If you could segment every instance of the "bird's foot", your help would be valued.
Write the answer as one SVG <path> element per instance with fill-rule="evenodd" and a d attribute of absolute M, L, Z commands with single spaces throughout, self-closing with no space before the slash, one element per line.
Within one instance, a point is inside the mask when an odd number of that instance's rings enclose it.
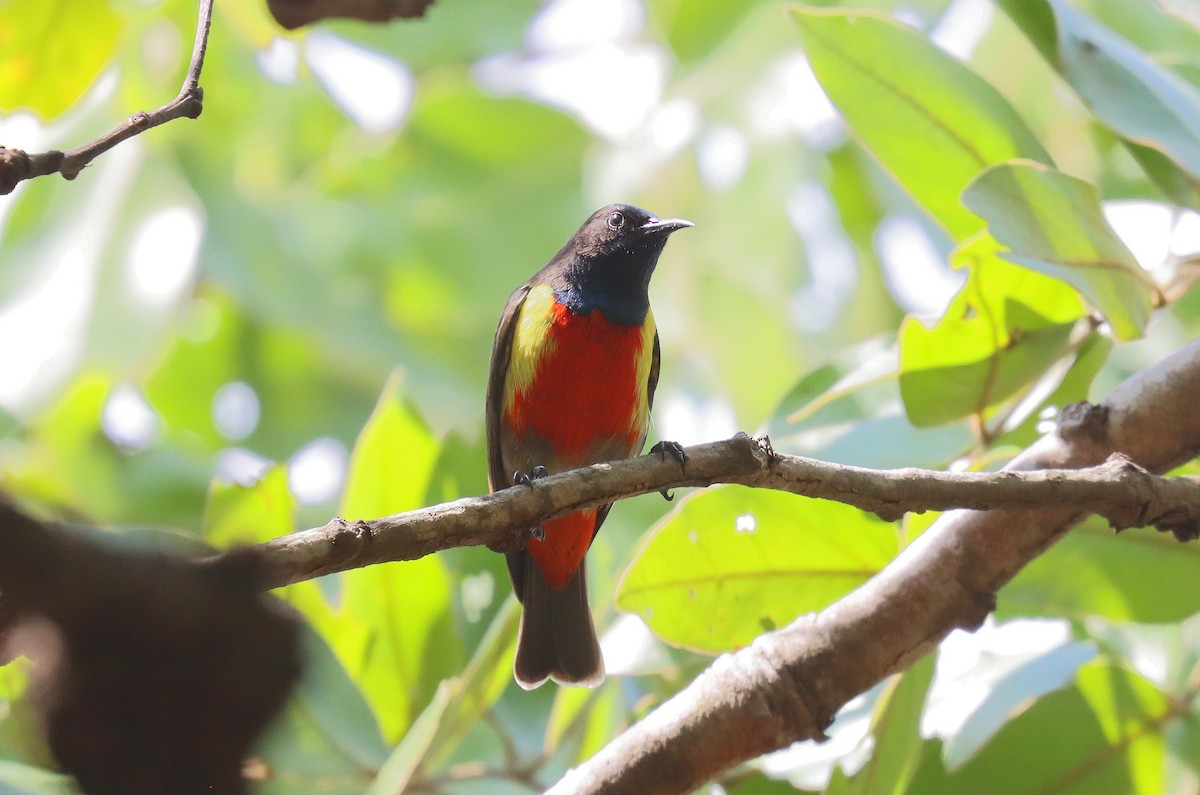
<path fill-rule="evenodd" d="M 541 479 L 547 477 L 549 473 L 545 467 L 541 465 L 535 465 L 528 473 L 520 471 L 514 472 L 513 479 L 513 485 L 516 486 L 522 485 L 531 486 L 535 480 Z"/>
<path fill-rule="evenodd" d="M 672 441 L 660 441 L 650 448 L 650 453 L 658 453 L 661 460 L 665 460 L 669 456 L 678 462 L 681 468 L 681 472 L 686 472 L 686 465 L 687 457 L 683 447 L 680 443 Z M 666 489 L 659 491 L 667 501 L 673 501 L 673 495 Z"/>
<path fill-rule="evenodd" d="M 547 477 L 549 473 L 547 469 L 541 465 L 535 465 L 528 473 L 520 471 L 514 472 L 513 481 L 514 486 L 527 486 L 532 487 L 534 481 Z M 545 536 L 542 526 L 535 526 L 531 531 L 533 538 L 539 542 L 544 540 Z"/>

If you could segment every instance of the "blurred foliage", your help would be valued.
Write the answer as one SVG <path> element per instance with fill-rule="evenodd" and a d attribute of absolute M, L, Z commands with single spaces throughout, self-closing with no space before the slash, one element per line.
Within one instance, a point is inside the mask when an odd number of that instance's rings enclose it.
<path fill-rule="evenodd" d="M 769 431 L 778 450 L 868 466 L 999 467 L 1072 401 L 1092 399 L 1200 333 L 1200 298 L 1169 289 L 1198 247 L 1200 176 L 1200 17 L 1189 0 L 952 0 L 781 3 L 665 0 L 434 3 L 425 19 L 379 27 L 343 21 L 285 34 L 259 4 L 218 0 L 204 76 L 204 115 L 158 128 L 107 153 L 73 182 L 41 177 L 0 203 L 0 491 L 45 517 L 104 525 L 134 542 L 175 549 L 254 543 L 328 520 L 389 514 L 486 490 L 481 412 L 492 333 L 504 300 L 597 205 L 627 200 L 698 224 L 668 246 L 651 289 L 664 352 L 653 434 L 691 443 L 745 429 Z M 672 507 L 649 497 L 619 504 L 589 554 L 593 604 L 611 673 L 600 689 L 519 691 L 509 674 L 517 614 L 500 555 L 473 548 L 297 584 L 277 593 L 309 622 L 305 681 L 257 753 L 258 792 L 537 792 L 681 688 L 716 654 L 832 602 L 880 569 L 932 521 L 922 515 L 891 526 L 850 508 L 729 486 L 682 496 Z M 720 786 L 739 795 L 812 789 L 843 793 L 1029 791 L 1185 793 L 1200 787 L 1200 628 L 1195 545 L 1088 522 L 1024 570 L 999 596 L 1000 625 L 961 639 L 847 707 L 826 749 L 796 748 L 733 771 Z M 197 12 L 193 0 L 0 3 L 0 143 L 33 151 L 74 146 L 175 95 L 187 65 Z M 0 669 L 0 790 L 37 793 L 72 792 L 35 736 L 20 661 Z"/>

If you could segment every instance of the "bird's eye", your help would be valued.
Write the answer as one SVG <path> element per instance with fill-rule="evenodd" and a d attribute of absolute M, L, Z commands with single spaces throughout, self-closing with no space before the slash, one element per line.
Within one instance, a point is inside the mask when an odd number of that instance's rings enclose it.
<path fill-rule="evenodd" d="M 608 216 L 607 223 L 608 227 L 613 230 L 619 230 L 625 223 L 625 217 L 620 211 L 614 211 Z"/>

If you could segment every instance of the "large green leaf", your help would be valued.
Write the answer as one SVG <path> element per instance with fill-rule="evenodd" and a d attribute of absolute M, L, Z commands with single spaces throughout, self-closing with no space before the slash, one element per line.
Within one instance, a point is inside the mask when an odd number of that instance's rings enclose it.
<path fill-rule="evenodd" d="M 1155 288 L 1136 260 L 1104 218 L 1097 189 L 1089 183 L 1030 161 L 999 164 L 981 173 L 963 193 L 963 202 L 987 221 L 990 234 L 1009 250 L 1001 254 L 1005 259 L 1069 283 L 1103 313 L 1118 337 L 1126 340 L 1140 337 L 1148 320 Z"/>
<path fill-rule="evenodd" d="M 960 202 L 961 191 L 986 166 L 1021 156 L 1050 164 L 1051 158 L 1005 99 L 991 85 L 912 28 L 875 12 L 838 9 L 828 10 L 799 7 L 792 10 L 815 75 L 863 144 L 916 200 L 954 239 L 965 239 L 983 226 Z"/>
<path fill-rule="evenodd" d="M 0 112 L 28 108 L 45 118 L 57 116 L 71 106 L 95 80 L 115 52 L 124 23 L 109 3 L 90 0 L 59 0 L 55 2 L 40 0 L 5 0 L 0 6 Z"/>
<path fill-rule="evenodd" d="M 1169 536 L 1143 528 L 1114 534 L 1102 520 L 1093 518 L 1067 535 L 1043 555 L 1030 562 L 999 594 L 998 615 L 1059 616 L 1080 620 L 1094 615 L 1118 622 L 1177 622 L 1200 611 L 1200 550 L 1193 544 L 1181 544 Z"/>
<path fill-rule="evenodd" d="M 443 709 L 435 732 L 420 763 L 420 770 L 427 774 L 437 769 L 451 754 L 474 726 L 479 722 L 512 682 L 512 660 L 514 656 L 519 624 L 520 608 L 515 596 L 511 596 L 502 604 L 462 674 L 447 681 L 448 700 Z"/>
<path fill-rule="evenodd" d="M 263 542 L 289 534 L 295 530 L 295 501 L 288 488 L 286 467 L 272 466 L 251 486 L 214 480 L 210 488 L 203 522 L 205 540 L 219 548 Z"/>
<path fill-rule="evenodd" d="M 458 670 L 463 656 L 462 646 L 453 630 L 450 611 L 450 584 L 445 566 L 437 555 L 413 561 L 378 565 L 346 572 L 342 577 L 338 620 L 331 628 L 319 627 L 371 705 L 387 740 L 396 740 L 407 727 L 416 708 L 428 702 L 440 681 Z M 421 507 L 440 450 L 436 439 L 400 394 L 401 377 L 392 376 L 354 449 L 340 515 L 350 520 L 382 516 Z"/>
<path fill-rule="evenodd" d="M 1006 431 L 996 439 L 996 447 L 1010 445 L 1017 448 L 1024 448 L 1041 436 L 1044 431 L 1042 424 L 1047 418 L 1044 412 L 1050 411 L 1056 414 L 1067 405 L 1088 399 L 1093 381 L 1106 363 L 1115 344 L 1109 336 L 1093 333 L 1082 340 L 1074 352 L 1074 359 L 1066 367 L 1066 371 L 1052 392 L 1039 402 L 1028 405 L 1020 415 L 1014 413 L 1005 424 Z"/>
<path fill-rule="evenodd" d="M 388 756 L 372 712 L 328 647 L 315 633 L 306 631 L 304 635 L 304 674 L 286 709 L 256 748 L 256 754 L 265 763 L 271 775 L 256 791 L 268 795 L 298 793 L 361 793 Z"/>
<path fill-rule="evenodd" d="M 1004 782 L 1004 792 L 1019 795 L 1048 792 L 1077 795 L 1118 795 L 1163 793 L 1165 751 L 1164 728 L 1180 719 L 1166 696 L 1147 680 L 1127 670 L 1096 663 L 1083 666 L 1073 687 L 1044 696 L 1003 728 L 981 752 L 954 773 L 947 773 L 935 754 L 927 754 L 910 791 L 927 795 L 993 791 L 997 782 Z"/>
<path fill-rule="evenodd" d="M 808 373 L 785 395 L 767 422 L 766 430 L 776 450 L 864 467 L 889 468 L 904 466 L 940 467 L 960 452 L 970 439 L 965 427 L 945 427 L 932 431 L 915 427 L 905 415 L 899 384 L 899 352 L 894 335 L 889 334 L 840 350 L 826 363 Z"/>
<path fill-rule="evenodd" d="M 900 390 L 909 419 L 920 428 L 982 413 L 1031 384 L 1069 349 L 1069 338 L 1076 319 L 1083 314 L 1083 306 L 1071 289 L 1055 280 L 994 258 L 994 244 L 985 234 L 960 250 L 958 258 L 972 261 L 966 285 L 952 301 L 943 318 L 931 329 L 915 318 L 907 318 L 900 331 Z"/>
<path fill-rule="evenodd" d="M 887 685 L 876 706 L 871 727 L 874 744 L 870 761 L 852 777 L 847 777 L 840 769 L 835 771 L 825 795 L 903 795 L 916 772 L 922 750 L 920 720 L 934 673 L 936 654 L 929 654 L 904 673 L 893 678 Z"/>
<path fill-rule="evenodd" d="M 1161 158 L 1142 158 L 1136 148 L 1133 153 L 1147 166 L 1147 172 L 1174 198 L 1193 196 L 1200 185 L 1200 90 L 1070 3 L 1060 0 L 1000 0 L 1000 4 L 1082 99 L 1099 120 L 1134 146 L 1157 151 L 1182 171 L 1172 175 Z"/>
<path fill-rule="evenodd" d="M 380 770 L 378 776 L 367 790 L 367 795 L 387 795 L 404 792 L 417 771 L 423 757 L 429 752 L 450 700 L 451 686 L 450 682 L 442 682 L 433 698 L 409 728 L 404 737 Z"/>
<path fill-rule="evenodd" d="M 620 609 L 639 614 L 664 641 L 705 652 L 720 652 L 746 645 L 757 635 L 790 622 L 800 614 L 821 609 L 869 579 L 893 558 L 899 545 L 895 526 L 842 504 L 809 499 L 786 493 L 729 486 L 707 490 L 685 501 L 653 530 L 626 572 L 618 588 L 617 603 Z"/>

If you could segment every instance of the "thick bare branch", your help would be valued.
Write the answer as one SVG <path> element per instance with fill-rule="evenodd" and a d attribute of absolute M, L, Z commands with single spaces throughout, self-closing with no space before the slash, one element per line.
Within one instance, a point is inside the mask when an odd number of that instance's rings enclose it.
<path fill-rule="evenodd" d="M 152 111 L 135 113 L 123 124 L 97 139 L 64 153 L 56 150 L 33 154 L 21 150 L 0 146 L 0 195 L 10 194 L 21 181 L 60 172 L 65 179 L 72 180 L 97 157 L 122 142 L 152 128 L 181 117 L 195 119 L 201 114 L 203 92 L 199 85 L 199 78 L 205 56 L 212 12 L 213 0 L 200 0 L 197 28 L 193 51 L 188 71 L 179 94 L 174 100 Z"/>
<path fill-rule="evenodd" d="M 551 793 L 684 793 L 744 761 L 802 740 L 817 740 L 841 706 L 888 675 L 903 670 L 931 650 L 954 628 L 975 629 L 994 606 L 996 591 L 1030 561 L 1043 552 L 1084 515 L 1079 504 L 1055 499 L 1049 508 L 949 512 L 878 576 L 820 614 L 804 616 L 782 629 L 761 636 L 749 647 L 717 659 L 703 675 L 640 723 L 632 727 L 557 784 Z M 1151 471 L 1164 471 L 1196 456 L 1200 449 L 1200 342 L 1196 342 L 1125 382 L 1099 406 L 1075 409 L 1056 432 L 1039 440 L 1011 463 L 1006 472 L 1019 473 L 1048 468 L 1067 469 L 1093 466 L 1118 452 Z"/>

